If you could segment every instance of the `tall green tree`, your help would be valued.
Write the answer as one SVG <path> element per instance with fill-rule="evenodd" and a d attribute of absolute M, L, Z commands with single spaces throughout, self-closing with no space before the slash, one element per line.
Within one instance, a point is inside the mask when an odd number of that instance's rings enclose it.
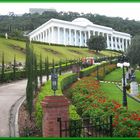
<path fill-rule="evenodd" d="M 96 53 L 99 51 L 106 49 L 107 45 L 106 43 L 106 39 L 102 36 L 91 36 L 87 41 L 87 45 L 89 49 L 94 50 L 96 50 Z"/>
<path fill-rule="evenodd" d="M 129 46 L 127 51 L 126 52 L 127 57 L 129 60 L 132 66 L 133 65 L 139 65 L 140 67 L 140 35 L 136 36 L 132 39 L 131 45 Z"/>
<path fill-rule="evenodd" d="M 39 77 L 40 81 L 40 85 L 42 85 L 43 81 L 42 80 L 43 73 L 42 64 L 42 55 L 40 53 L 40 72 Z"/>
<path fill-rule="evenodd" d="M 49 57 L 45 58 L 45 67 L 46 79 L 48 82 L 49 78 L 49 62 L 48 58 Z"/>
<path fill-rule="evenodd" d="M 1 77 L 1 81 L 4 82 L 5 74 L 5 68 L 4 55 L 4 51 L 2 54 L 2 64 Z"/>
<path fill-rule="evenodd" d="M 37 60 L 35 53 L 34 56 L 34 78 L 35 88 L 35 92 L 37 92 L 38 88 L 38 73 Z"/>
<path fill-rule="evenodd" d="M 59 65 L 59 75 L 63 74 L 62 73 L 62 63 L 60 58 Z"/>
<path fill-rule="evenodd" d="M 13 67 L 13 80 L 17 79 L 16 78 L 16 56 L 14 56 L 14 60 Z"/>
<path fill-rule="evenodd" d="M 32 51 L 30 47 L 29 40 L 27 40 L 26 45 L 26 67 L 27 79 L 26 94 L 27 107 L 28 113 L 29 111 L 30 118 L 31 120 L 31 117 L 33 109 L 33 96 L 34 90 L 33 79 L 34 81 L 33 74 L 33 55 Z"/>

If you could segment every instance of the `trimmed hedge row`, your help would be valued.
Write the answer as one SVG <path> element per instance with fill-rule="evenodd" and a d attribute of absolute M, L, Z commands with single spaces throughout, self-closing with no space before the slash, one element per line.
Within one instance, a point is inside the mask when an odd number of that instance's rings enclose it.
<path fill-rule="evenodd" d="M 35 106 L 36 114 L 35 112 L 36 120 L 36 124 L 40 129 L 42 125 L 43 110 L 42 112 L 42 110 L 41 103 L 40 105 L 41 101 L 46 97 L 44 96 L 49 96 L 53 95 L 54 91 L 51 88 L 51 80 L 50 80 L 41 88 L 41 92 L 38 95 L 38 99 Z M 77 80 L 77 74 L 64 74 L 66 75 L 59 76 L 58 83 L 58 89 L 56 93 L 57 96 L 61 96 L 63 94 L 62 91 L 62 90 L 70 84 Z M 80 118 L 76 111 L 76 110 L 75 106 L 71 105 L 70 105 L 69 109 L 70 119 L 75 120 L 73 119 L 78 119 Z"/>
<path fill-rule="evenodd" d="M 17 70 L 16 72 L 16 76 L 14 79 L 14 76 L 13 71 L 8 71 L 4 73 L 4 79 L 2 80 L 1 78 L 0 80 L 1 84 L 3 82 L 8 82 L 14 80 L 18 80 L 26 78 L 26 71 L 24 70 Z M 74 64 L 71 63 L 67 63 L 67 67 L 66 64 L 62 64 L 61 67 L 61 71 L 65 71 Z M 49 69 L 49 74 L 51 74 L 52 68 L 51 66 Z M 57 72 L 58 70 L 59 72 L 59 66 L 55 66 Z M 45 75 L 45 69 L 43 69 L 43 75 Z M 38 68 L 37 74 L 38 72 L 38 76 L 40 71 Z M 0 78 L 2 77 L 0 73 Z"/>
<path fill-rule="evenodd" d="M 108 65 L 110 63 L 108 62 L 102 62 L 100 65 L 98 64 L 91 66 L 82 70 L 81 69 L 79 76 L 80 74 L 80 78 L 84 77 L 89 75 L 97 69 L 97 65 L 99 69 L 101 67 L 104 65 Z"/>
<path fill-rule="evenodd" d="M 41 88 L 41 92 L 38 95 L 38 99 L 35 106 L 36 114 L 35 113 L 36 117 L 36 125 L 41 128 L 42 124 L 43 111 L 42 110 L 41 103 L 40 105 L 41 101 L 46 97 L 44 96 L 49 96 L 53 95 L 54 91 L 51 88 L 51 80 L 50 80 Z M 70 74 L 72 73 L 68 74 L 67 74 L 59 76 L 58 81 L 58 89 L 56 93 L 57 96 L 61 96 L 63 93 L 61 92 L 71 84 L 76 81 L 77 81 L 77 79 L 78 75 L 75 73 Z M 83 77 L 89 75 L 94 71 L 96 70 L 97 65 L 93 65 L 95 66 L 91 66 L 80 71 L 81 76 Z M 72 105 L 70 105 L 69 110 L 70 118 L 71 120 L 78 119 L 81 117 L 77 114 L 76 109 L 76 107 Z M 103 62 L 97 67 L 102 67 L 103 65 L 107 65 L 110 63 L 108 62 Z"/>

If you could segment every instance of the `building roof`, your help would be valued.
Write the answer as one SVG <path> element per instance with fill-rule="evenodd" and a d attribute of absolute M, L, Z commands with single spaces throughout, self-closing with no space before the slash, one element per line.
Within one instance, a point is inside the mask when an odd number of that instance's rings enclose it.
<path fill-rule="evenodd" d="M 88 25 L 93 25 L 93 23 L 87 19 L 85 18 L 77 18 L 75 19 L 71 22 L 79 25 L 87 26 Z"/>

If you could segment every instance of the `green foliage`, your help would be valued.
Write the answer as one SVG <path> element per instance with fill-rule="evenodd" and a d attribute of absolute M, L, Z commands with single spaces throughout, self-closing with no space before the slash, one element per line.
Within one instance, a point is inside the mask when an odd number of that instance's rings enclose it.
<path fill-rule="evenodd" d="M 111 83 L 100 83 L 101 87 L 101 91 L 102 89 L 106 95 L 107 97 L 108 95 L 108 98 L 112 100 L 116 100 L 118 103 L 122 104 L 122 92 L 118 87 L 117 88 L 115 84 Z M 133 111 L 139 111 L 140 109 L 139 107 L 140 103 L 137 102 L 128 96 L 127 95 L 128 106 L 128 110 Z"/>
<path fill-rule="evenodd" d="M 108 50 L 102 51 L 98 54 L 94 54 L 94 52 L 92 53 L 86 48 L 67 47 L 65 47 L 58 45 L 59 46 L 50 45 L 50 46 L 46 44 L 36 43 L 37 42 L 33 43 L 32 41 L 32 46 L 36 55 L 37 55 L 37 60 L 39 60 L 40 54 L 41 52 L 42 56 L 42 58 L 44 61 L 47 56 L 49 59 L 49 63 L 53 63 L 52 62 L 53 57 L 56 63 L 58 63 L 61 58 L 63 64 L 66 58 L 69 59 L 73 58 L 74 59 L 80 58 L 83 57 L 101 57 L 105 55 L 106 56 L 110 56 L 111 53 L 110 52 L 115 55 L 116 54 L 117 56 L 118 52 L 113 52 Z M 5 63 L 8 63 L 12 61 L 15 55 L 16 55 L 16 61 L 19 62 L 25 63 L 26 47 L 25 41 L 21 41 L 15 40 L 10 39 L 0 38 L 0 63 L 2 60 L 2 52 L 4 52 L 5 56 Z"/>
<path fill-rule="evenodd" d="M 35 53 L 34 56 L 34 82 L 35 86 L 34 86 L 36 93 L 38 89 L 38 78 L 37 65 L 37 59 Z"/>
<path fill-rule="evenodd" d="M 0 32 L 2 36 L 6 31 L 10 36 L 18 37 L 16 36 L 17 34 L 19 38 L 20 37 L 21 32 L 23 37 L 23 31 L 31 31 L 38 27 L 44 23 L 52 18 L 55 18 L 63 20 L 70 21 L 74 20 L 76 18 L 81 17 L 81 14 L 77 12 L 62 12 L 46 11 L 41 15 L 37 13 L 34 14 L 26 13 L 25 14 L 21 16 L 1 15 L 0 18 L 3 20 L 0 20 Z M 118 17 L 109 17 L 102 15 L 89 13 L 83 14 L 82 12 L 82 17 L 85 18 L 89 19 L 92 22 L 96 24 L 97 24 L 110 27 L 118 31 L 127 32 L 133 35 L 138 34 L 140 33 L 140 22 L 138 21 L 125 19 Z"/>
<path fill-rule="evenodd" d="M 106 49 L 107 45 L 106 43 L 106 39 L 102 36 L 91 36 L 90 39 L 87 40 L 87 44 L 88 48 L 92 50 L 96 50 L 96 52 Z"/>
<path fill-rule="evenodd" d="M 122 69 L 121 68 L 117 68 L 117 69 L 108 74 L 108 71 L 106 71 L 106 75 L 107 74 L 104 78 L 104 80 L 108 81 L 121 82 L 122 76 Z"/>
<path fill-rule="evenodd" d="M 34 59 L 33 51 L 30 47 L 30 45 L 28 41 L 27 40 L 26 48 L 27 52 L 26 50 L 26 55 L 29 55 L 27 56 L 26 57 L 26 62 L 27 78 L 27 82 L 26 91 L 26 95 L 27 107 L 30 117 L 31 120 L 31 116 L 33 109 L 33 101 L 34 85 L 34 79 L 35 81 L 34 76 L 34 61 L 33 63 Z"/>
<path fill-rule="evenodd" d="M 140 34 L 139 36 L 135 36 L 132 40 L 132 42 L 130 46 L 128 47 L 127 54 L 128 59 L 129 58 L 131 65 L 136 65 L 136 64 L 140 66 L 140 60 L 139 62 L 140 58 Z"/>
<path fill-rule="evenodd" d="M 118 93 L 119 89 L 111 84 L 107 84 L 103 87 L 109 90 L 105 91 L 101 86 L 100 88 L 100 84 L 104 84 L 105 83 L 100 83 L 91 76 L 89 76 L 83 78 L 72 85 L 71 87 L 67 92 L 71 94 L 72 94 L 72 102 L 76 107 L 78 113 L 85 117 L 95 118 L 100 116 L 101 120 L 95 120 L 96 124 L 98 123 L 102 124 L 105 120 L 105 118 L 109 117 L 111 114 L 113 117 L 113 125 L 112 123 L 113 129 L 113 136 L 116 137 L 137 137 L 139 133 L 140 123 L 140 115 L 136 112 L 139 112 L 139 107 L 138 103 L 133 100 L 133 101 L 134 106 L 133 107 L 133 112 L 130 108 L 131 104 L 132 105 L 129 99 L 133 99 L 129 98 L 128 109 L 128 111 L 126 108 L 122 107 L 118 100 L 117 96 L 121 96 L 121 101 L 122 99 L 122 94 Z M 136 110 L 136 106 L 138 106 L 138 110 Z M 132 111 L 130 113 L 129 109 L 130 110 Z"/>
<path fill-rule="evenodd" d="M 4 82 L 4 81 L 5 73 L 4 75 L 5 71 L 4 58 L 4 53 L 2 53 L 2 62 L 1 75 L 1 81 Z"/>
<path fill-rule="evenodd" d="M 59 62 L 59 75 L 61 75 L 62 69 L 62 65 L 61 67 L 62 63 L 61 65 L 61 59 Z"/>
<path fill-rule="evenodd" d="M 36 114 L 35 112 L 36 116 L 36 123 L 38 127 L 41 127 L 42 125 L 42 120 L 43 114 L 41 104 L 40 105 L 41 101 L 46 97 L 44 96 L 51 96 L 55 93 L 54 92 L 51 88 L 51 80 L 48 80 L 46 84 L 44 84 L 46 85 L 42 87 L 40 93 L 38 95 L 38 99 L 35 106 Z M 62 88 L 63 90 L 65 86 L 66 87 L 74 81 L 76 81 L 77 76 L 75 75 L 77 74 L 67 74 L 59 76 L 58 81 L 58 90 L 56 92 L 56 96 L 61 96 L 62 94 Z M 76 119 L 78 117 L 79 119 L 79 117 L 76 112 L 74 106 L 73 108 L 71 104 L 69 109 L 70 113 L 70 116 L 72 119 Z M 70 81 L 67 79 L 71 79 Z M 62 81 L 65 80 L 65 82 Z"/>
<path fill-rule="evenodd" d="M 86 68 L 80 71 L 80 76 L 81 78 L 89 75 L 93 72 L 96 71 L 97 67 L 97 65 L 93 65 L 91 66 Z M 104 64 L 107 65 L 109 63 L 107 62 L 102 62 L 99 66 L 98 64 L 98 68 L 103 66 Z"/>
<path fill-rule="evenodd" d="M 13 80 L 17 79 L 16 78 L 16 56 L 14 56 L 14 60 L 13 67 Z"/>
<path fill-rule="evenodd" d="M 46 79 L 48 82 L 49 78 L 49 72 L 50 74 L 49 69 L 49 61 L 47 56 L 47 60 L 45 57 L 45 72 L 47 79 Z"/>
<path fill-rule="evenodd" d="M 40 68 L 39 77 L 40 83 L 42 86 L 42 81 L 43 83 L 42 78 L 43 74 L 42 63 L 42 55 L 40 53 L 40 63 L 39 64 Z"/>

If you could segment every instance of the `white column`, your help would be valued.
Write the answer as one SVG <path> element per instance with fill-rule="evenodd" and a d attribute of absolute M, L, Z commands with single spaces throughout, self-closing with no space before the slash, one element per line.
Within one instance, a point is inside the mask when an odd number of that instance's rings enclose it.
<path fill-rule="evenodd" d="M 115 50 L 118 50 L 117 43 L 117 38 L 115 36 Z"/>
<path fill-rule="evenodd" d="M 60 44 L 60 27 L 57 27 L 58 31 L 56 32 L 58 33 L 57 36 L 57 44 Z"/>
<path fill-rule="evenodd" d="M 122 50 L 121 46 L 121 42 L 119 37 L 118 39 L 118 43 L 120 50 Z"/>
<path fill-rule="evenodd" d="M 71 29 L 69 29 L 69 45 L 71 45 Z"/>
<path fill-rule="evenodd" d="M 128 47 L 128 40 L 126 38 L 126 50 Z"/>
<path fill-rule="evenodd" d="M 82 31 L 80 29 L 80 46 L 82 46 Z"/>
<path fill-rule="evenodd" d="M 122 37 L 122 49 L 124 52 L 124 39 Z"/>
<path fill-rule="evenodd" d="M 93 36 L 95 36 L 95 31 L 93 29 Z"/>
<path fill-rule="evenodd" d="M 76 35 L 76 29 L 75 31 L 75 47 L 76 45 L 77 38 Z"/>
<path fill-rule="evenodd" d="M 64 40 L 63 41 L 64 46 L 66 41 L 65 38 L 66 40 L 66 35 L 65 28 L 63 28 L 63 32 L 64 38 L 63 37 Z"/>
<path fill-rule="evenodd" d="M 44 42 L 44 30 L 42 33 L 42 42 Z"/>
<path fill-rule="evenodd" d="M 90 30 L 88 30 L 88 40 L 90 37 Z"/>
<path fill-rule="evenodd" d="M 85 30 L 85 39 L 84 46 L 88 45 L 86 44 L 87 40 L 87 32 Z"/>
<path fill-rule="evenodd" d="M 111 34 L 111 48 L 113 51 L 114 47 L 113 36 Z"/>
<path fill-rule="evenodd" d="M 51 42 L 51 28 L 49 28 L 49 46 Z"/>
<path fill-rule="evenodd" d="M 52 32 L 51 37 L 51 43 L 54 43 L 54 27 L 51 27 Z"/>
<path fill-rule="evenodd" d="M 107 40 L 107 48 L 110 48 L 109 41 L 109 36 L 110 35 L 106 34 Z"/>

